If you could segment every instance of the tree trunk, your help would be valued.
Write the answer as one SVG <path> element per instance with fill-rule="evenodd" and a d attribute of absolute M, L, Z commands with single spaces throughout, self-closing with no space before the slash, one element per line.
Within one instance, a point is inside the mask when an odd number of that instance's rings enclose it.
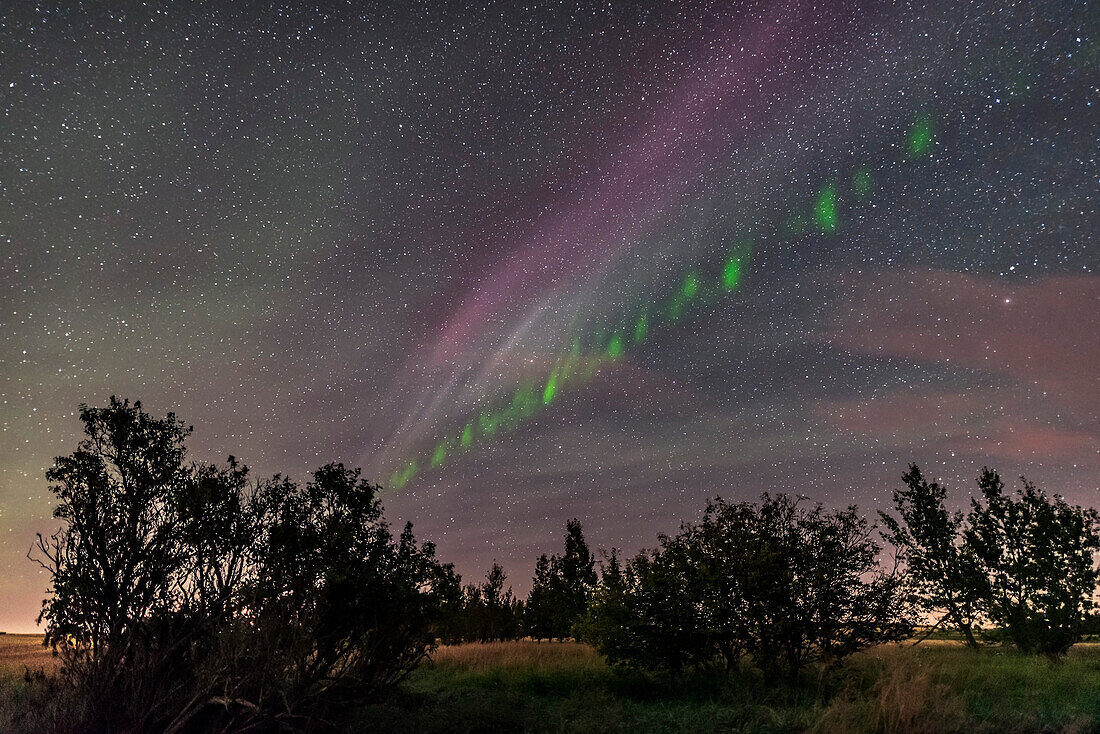
<path fill-rule="evenodd" d="M 972 624 L 968 622 L 964 622 L 961 614 L 957 608 L 951 609 L 951 615 L 956 625 L 963 634 L 967 647 L 972 649 L 976 649 L 980 646 L 973 633 Z"/>

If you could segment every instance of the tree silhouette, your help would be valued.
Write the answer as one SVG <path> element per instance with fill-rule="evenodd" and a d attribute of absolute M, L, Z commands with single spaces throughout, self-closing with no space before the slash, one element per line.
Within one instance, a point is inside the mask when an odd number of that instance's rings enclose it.
<path fill-rule="evenodd" d="M 613 548 L 603 554 L 606 560 L 599 563 L 600 577 L 585 615 L 577 627 L 581 641 L 593 643 L 601 640 L 607 649 L 618 649 L 622 644 L 621 636 L 625 635 L 630 621 L 630 616 L 625 601 L 627 579 L 620 558 L 618 549 Z"/>
<path fill-rule="evenodd" d="M 502 566 L 494 560 L 484 582 L 479 585 L 469 584 L 465 586 L 463 591 L 462 632 L 457 639 L 469 641 L 487 642 L 493 640 L 516 639 L 519 635 L 522 608 L 520 603 L 514 598 L 511 588 L 505 589 L 507 577 Z"/>
<path fill-rule="evenodd" d="M 488 622 L 486 638 L 494 640 L 514 639 L 518 637 L 520 612 L 519 603 L 514 597 L 510 587 L 506 589 L 504 585 L 507 579 L 504 569 L 494 560 L 481 587 L 481 596 L 484 602 Z"/>
<path fill-rule="evenodd" d="M 556 638 L 563 639 L 574 635 L 574 627 L 583 617 L 598 580 L 595 567 L 595 559 L 588 547 L 579 520 L 574 518 L 566 523 L 565 551 L 562 556 L 540 556 L 537 562 L 531 590 L 525 607 L 528 633 L 537 638 Z"/>
<path fill-rule="evenodd" d="M 923 607 L 927 612 L 936 613 L 959 630 L 970 647 L 977 647 L 974 630 L 982 610 L 982 573 L 972 548 L 962 533 L 964 518 L 961 512 L 949 513 L 945 507 L 946 490 L 936 482 L 927 482 L 916 464 L 911 464 L 903 477 L 904 487 L 893 492 L 893 501 L 898 517 L 882 512 L 880 516 L 886 529 L 885 539 L 898 548 Z"/>
<path fill-rule="evenodd" d="M 417 546 L 409 523 L 395 541 L 383 516 L 378 487 L 360 478 L 358 469 L 348 470 L 340 464 L 330 464 L 316 471 L 304 488 L 281 478 L 264 486 L 259 498 L 264 520 L 253 582 L 247 587 L 247 602 L 238 618 L 248 638 L 238 678 L 246 682 L 238 686 L 253 704 L 275 706 L 279 702 L 265 698 L 291 691 L 302 709 L 370 696 L 400 680 L 427 655 L 435 639 L 435 622 L 443 613 L 443 597 L 436 590 L 452 586 L 453 569 L 438 563 L 432 543 Z M 270 691 L 263 678 L 283 670 L 284 692 Z"/>
<path fill-rule="evenodd" d="M 883 513 L 887 539 L 898 545 L 925 610 L 942 612 L 944 619 L 959 628 L 970 646 L 978 644 L 973 629 L 980 619 L 989 621 L 1003 634 L 1023 652 L 1059 656 L 1082 637 L 1089 612 L 1096 608 L 1093 597 L 1100 575 L 1093 556 L 1100 548 L 1100 527 L 1096 510 L 1069 506 L 1060 496 L 1051 499 L 1025 479 L 1015 498 L 1006 494 L 998 473 L 984 467 L 978 481 L 981 498 L 971 499 L 971 509 L 965 519 L 961 512 L 948 513 L 944 506 L 946 492 L 937 482 L 928 483 L 914 464 L 903 477 L 906 487 L 893 493 L 897 518 Z"/>
<path fill-rule="evenodd" d="M 71 455 L 58 458 L 45 475 L 59 501 L 53 516 L 62 522 L 61 528 L 48 538 L 37 536 L 38 561 L 51 573 L 51 595 L 44 602 L 38 622 L 46 621 L 45 643 L 60 651 L 66 671 L 82 684 L 89 707 L 89 724 L 95 728 L 108 728 L 109 714 L 100 704 L 122 697 L 120 689 L 128 685 L 129 664 L 143 654 L 152 622 L 166 617 L 178 605 L 180 592 L 202 594 L 203 589 L 194 589 L 185 577 L 191 559 L 196 566 L 203 564 L 199 558 L 188 559 L 188 548 L 180 541 L 193 523 L 180 521 L 185 516 L 180 504 L 193 477 L 186 463 L 185 441 L 192 431 L 172 414 L 157 420 L 143 411 L 140 402 L 118 401 L 113 395 L 107 408 L 79 407 L 85 438 Z M 208 483 L 217 476 L 213 470 L 204 473 Z"/>
<path fill-rule="evenodd" d="M 901 575 L 896 568 L 885 572 L 876 560 L 881 548 L 871 537 L 872 529 L 853 507 L 840 511 L 826 511 L 819 505 L 807 509 L 786 495 L 764 495 L 759 503 L 727 503 L 720 498 L 708 504 L 701 522 L 684 525 L 676 536 L 660 536 L 660 547 L 632 558 L 623 571 L 606 573 L 584 628 L 594 635 L 597 648 L 613 663 L 676 671 L 720 663 L 732 671 L 747 656 L 770 678 L 795 676 L 806 664 L 822 659 L 837 660 L 870 645 L 906 636 L 912 627 Z"/>
<path fill-rule="evenodd" d="M 579 520 L 575 518 L 567 522 L 564 554 L 557 560 L 556 571 L 558 602 L 555 606 L 554 633 L 556 637 L 567 637 L 573 635 L 573 627 L 586 611 L 589 598 L 595 588 L 598 579 L 595 568 L 595 560 L 586 543 Z"/>
<path fill-rule="evenodd" d="M 112 397 L 107 408 L 79 408 L 86 437 L 71 455 L 58 458 L 47 475 L 59 503 L 54 515 L 62 522 L 57 532 L 37 542 L 37 559 L 50 574 L 52 595 L 42 605 L 47 641 L 62 657 L 66 678 L 81 695 L 81 732 L 175 732 L 275 730 L 284 727 L 307 728 L 400 680 L 429 652 L 445 602 L 459 582 L 450 566 L 438 563 L 431 543 L 417 545 L 409 525 L 395 540 L 383 518 L 378 489 L 338 463 L 321 467 L 304 487 L 282 477 L 250 484 L 247 469 L 231 457 L 225 467 L 186 463 L 185 440 L 192 431 L 172 415 L 156 420 L 135 404 Z"/>
<path fill-rule="evenodd" d="M 542 554 L 536 562 L 535 571 L 532 581 L 532 587 L 529 593 L 525 607 L 524 625 L 526 633 L 538 640 L 552 637 L 553 633 L 555 594 L 555 584 L 552 572 L 551 560 L 546 554 Z"/>
<path fill-rule="evenodd" d="M 1095 563 L 1095 555 L 1100 549 L 1100 517 L 1095 510 L 1071 506 L 1060 497 L 1050 498 L 1021 476 L 1023 486 L 1014 498 L 1004 493 L 1004 485 L 995 471 L 984 467 L 978 481 L 982 499 L 973 499 L 966 536 L 978 559 L 983 573 L 981 591 L 987 603 L 989 616 L 1023 652 L 1060 656 L 1082 637 L 1086 617 L 1095 607 L 1094 595 L 1100 575 Z"/>

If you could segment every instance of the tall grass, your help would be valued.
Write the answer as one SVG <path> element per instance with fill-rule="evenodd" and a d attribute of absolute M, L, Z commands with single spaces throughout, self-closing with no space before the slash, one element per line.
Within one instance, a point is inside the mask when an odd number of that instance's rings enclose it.
<path fill-rule="evenodd" d="M 969 650 L 954 644 L 884 646 L 850 658 L 843 666 L 816 668 L 795 684 L 768 687 L 761 676 L 750 672 L 730 677 L 719 672 L 699 673 L 674 678 L 608 668 L 587 645 L 521 642 L 443 647 L 408 680 L 394 700 L 363 711 L 359 732 L 492 732 L 696 732 L 723 731 L 753 733 L 804 732 L 818 734 L 950 734 L 967 732 L 1021 734 L 1032 732 L 1079 734 L 1100 733 L 1100 648 L 1080 645 L 1061 663 L 1019 655 L 1007 649 Z"/>
<path fill-rule="evenodd" d="M 23 674 L 25 667 L 34 670 L 42 669 L 48 673 L 56 672 L 60 665 L 60 659 L 43 646 L 43 636 L 38 634 L 5 634 L 0 636 L 0 673 L 5 672 Z"/>
<path fill-rule="evenodd" d="M 519 642 L 443 646 L 406 680 L 391 699 L 362 709 L 351 732 L 450 732 L 710 732 L 846 734 L 1030 734 L 1100 734 L 1100 645 L 1077 645 L 1061 663 L 1019 655 L 1007 647 L 973 651 L 952 643 L 883 646 L 849 658 L 842 666 L 814 668 L 798 683 L 772 687 L 752 671 L 730 677 L 718 671 L 671 677 L 612 669 L 586 644 Z M 59 707 L 23 680 L 23 667 L 10 661 L 52 661 L 33 640 L 8 640 L 0 650 L 0 731 L 49 731 L 58 721 Z"/>
<path fill-rule="evenodd" d="M 812 730 L 821 734 L 843 734 L 847 732 L 874 732 L 884 734 L 934 734 L 967 730 L 966 706 L 962 695 L 937 679 L 936 665 L 931 665 L 914 651 L 895 646 L 889 646 L 870 651 L 853 662 L 858 674 L 850 672 L 846 683 L 827 706 L 820 711 Z"/>
<path fill-rule="evenodd" d="M 497 670 L 520 670 L 531 673 L 544 674 L 566 670 L 573 672 L 607 672 L 607 666 L 591 646 L 576 644 L 526 641 L 478 643 L 443 646 L 433 652 L 430 665 L 437 669 L 458 672 L 467 672 Z"/>

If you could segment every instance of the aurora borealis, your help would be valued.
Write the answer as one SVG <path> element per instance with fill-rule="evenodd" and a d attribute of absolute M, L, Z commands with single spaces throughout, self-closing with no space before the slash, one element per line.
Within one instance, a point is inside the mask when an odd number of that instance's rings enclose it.
<path fill-rule="evenodd" d="M 0 8 L 0 284 L 0 630 L 31 629 L 45 581 L 25 555 L 35 533 L 52 525 L 44 469 L 75 444 L 77 405 L 122 395 L 194 423 L 194 458 L 240 457 L 258 473 L 299 476 L 332 459 L 359 466 L 385 487 L 386 514 L 395 525 L 409 519 L 464 576 L 479 577 L 495 558 L 524 591 L 537 555 L 556 546 L 567 518 L 580 517 L 593 547 L 638 549 L 697 513 L 708 495 L 740 500 L 780 490 L 875 511 L 912 460 L 954 488 L 969 489 L 983 464 L 1094 506 L 1100 489 L 1100 248 L 1097 244 L 1097 15 L 1086 2 L 949 4 L 790 2 L 403 4 L 136 4 L 122 13 L 78 3 Z"/>

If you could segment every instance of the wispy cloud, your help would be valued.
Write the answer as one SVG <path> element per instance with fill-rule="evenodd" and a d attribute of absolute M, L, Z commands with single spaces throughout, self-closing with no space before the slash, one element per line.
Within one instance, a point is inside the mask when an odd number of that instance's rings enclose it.
<path fill-rule="evenodd" d="M 931 382 L 857 399 L 824 400 L 817 408 L 836 427 L 888 444 L 901 445 L 916 442 L 1004 459 L 1069 461 L 1100 465 L 1100 278 L 1058 275 L 1027 283 L 935 270 L 925 271 L 885 272 L 839 278 L 842 291 L 836 318 L 823 336 L 831 346 L 856 354 L 937 366 L 961 378 L 948 384 Z"/>

